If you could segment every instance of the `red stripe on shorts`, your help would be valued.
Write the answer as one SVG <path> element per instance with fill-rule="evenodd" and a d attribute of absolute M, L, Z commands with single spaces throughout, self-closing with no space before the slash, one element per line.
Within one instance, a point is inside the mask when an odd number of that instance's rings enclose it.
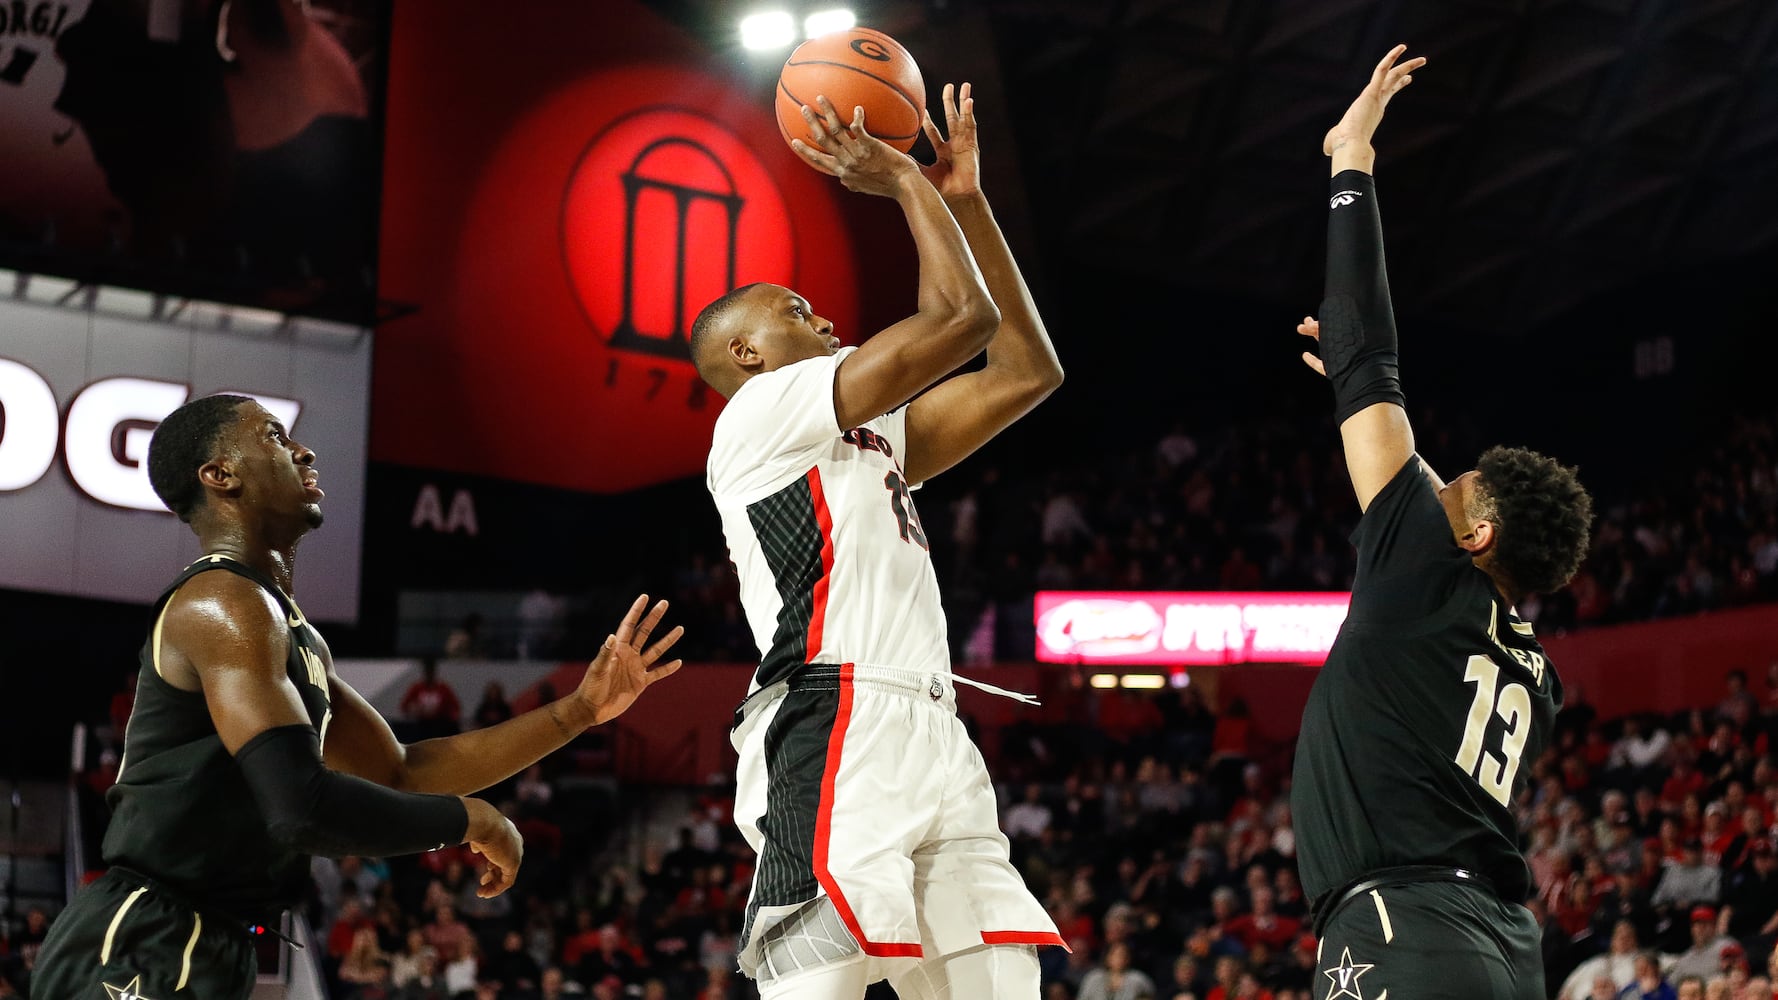
<path fill-rule="evenodd" d="M 832 901 L 839 916 L 867 955 L 878 957 L 923 957 L 922 946 L 918 943 L 884 943 L 868 941 L 854 912 L 830 872 L 828 863 L 836 776 L 841 764 L 844 737 L 851 716 L 853 700 L 853 664 L 847 663 L 841 666 L 838 708 L 830 737 L 815 829 L 813 865 L 817 880 Z M 825 508 L 817 500 L 825 524 Z M 811 479 L 813 486 L 819 479 Z M 824 594 L 824 587 L 816 592 Z"/>
<path fill-rule="evenodd" d="M 818 467 L 812 467 L 806 477 L 809 486 L 816 519 L 822 538 L 821 560 L 822 572 L 814 584 L 812 593 L 813 605 L 806 640 L 806 662 L 814 662 L 822 648 L 825 618 L 834 559 L 833 520 L 826 501 Z M 837 759 L 837 755 L 830 751 L 830 762 Z M 849 704 L 849 694 L 844 694 L 845 704 Z"/>
<path fill-rule="evenodd" d="M 1066 943 L 1058 933 L 1051 931 L 983 931 L 981 935 L 983 943 L 989 945 L 1019 945 L 1058 946 L 1071 953 Z"/>

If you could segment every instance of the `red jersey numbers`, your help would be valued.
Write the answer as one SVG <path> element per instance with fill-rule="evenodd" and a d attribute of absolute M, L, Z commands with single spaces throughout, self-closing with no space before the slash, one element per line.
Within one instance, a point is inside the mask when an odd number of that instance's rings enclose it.
<path fill-rule="evenodd" d="M 912 500 L 909 487 L 898 470 L 889 472 L 885 477 L 884 484 L 890 495 L 891 506 L 897 519 L 902 540 L 912 543 L 929 550 L 929 543 Z"/>

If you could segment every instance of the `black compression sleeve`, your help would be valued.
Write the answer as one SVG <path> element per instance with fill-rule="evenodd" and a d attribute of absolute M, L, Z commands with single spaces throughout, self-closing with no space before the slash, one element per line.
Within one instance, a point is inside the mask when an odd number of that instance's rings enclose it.
<path fill-rule="evenodd" d="M 1346 170 L 1331 178 L 1325 296 L 1320 308 L 1320 355 L 1335 394 L 1337 420 L 1341 421 L 1379 401 L 1406 405 L 1399 381 L 1397 338 L 1384 259 L 1382 231 L 1373 178 L 1362 171 Z"/>
<path fill-rule="evenodd" d="M 463 842 L 469 818 L 462 801 L 454 796 L 399 792 L 359 778 L 328 769 L 323 765 L 318 735 L 310 726 L 290 725 L 264 731 L 234 754 L 274 839 L 299 853 L 333 856 L 355 855 L 383 857 L 417 853 Z"/>

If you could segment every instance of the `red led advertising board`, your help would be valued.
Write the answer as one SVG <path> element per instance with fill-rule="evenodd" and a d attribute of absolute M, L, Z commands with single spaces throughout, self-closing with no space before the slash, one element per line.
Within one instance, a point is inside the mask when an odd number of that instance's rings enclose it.
<path fill-rule="evenodd" d="M 391 33 L 381 297 L 415 310 L 378 328 L 371 456 L 377 460 L 594 492 L 617 492 L 701 472 L 721 398 L 705 390 L 689 360 L 687 334 L 698 309 L 733 286 L 755 281 L 782 283 L 803 293 L 849 343 L 858 339 L 858 289 L 845 212 L 864 199 L 805 166 L 785 147 L 771 113 L 769 85 L 741 78 L 739 68 L 629 0 L 582 4 L 514 4 L 493 15 L 484 3 L 398 4 Z"/>
<path fill-rule="evenodd" d="M 1042 662 L 1118 665 L 1219 665 L 1249 663 L 1281 663 L 1322 664 L 1346 615 L 1351 595 L 1341 592 L 1253 593 L 1237 592 L 1038 592 L 1035 603 L 1037 640 L 1036 657 Z"/>

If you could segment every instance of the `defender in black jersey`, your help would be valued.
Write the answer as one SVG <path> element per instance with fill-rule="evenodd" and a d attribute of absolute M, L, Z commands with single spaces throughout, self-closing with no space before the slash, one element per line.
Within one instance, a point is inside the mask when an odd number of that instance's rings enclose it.
<path fill-rule="evenodd" d="M 1406 47 L 1397 47 L 1379 64 L 1369 85 L 1324 142 L 1333 164 L 1327 289 L 1319 320 L 1306 318 L 1297 331 L 1319 340 L 1320 356 L 1303 356 L 1333 384 L 1347 462 L 1364 516 L 1353 538 L 1360 554 L 1349 615 L 1311 692 L 1298 743 L 1291 796 L 1303 886 L 1311 897 L 1320 950 L 1316 995 L 1322 999 L 1544 998 L 1539 929 L 1523 905 L 1531 885 L 1510 806 L 1526 782 L 1522 765 L 1541 753 L 1561 704 L 1561 682 L 1514 604 L 1527 594 L 1558 589 L 1572 576 L 1585 552 L 1592 504 L 1571 470 L 1526 449 L 1490 448 L 1474 470 L 1445 485 L 1416 454 L 1397 373 L 1396 335 L 1384 267 L 1370 141 L 1389 99 L 1426 60 L 1394 64 Z"/>
<path fill-rule="evenodd" d="M 622 713 L 645 687 L 677 670 L 678 660 L 650 669 L 679 638 L 679 628 L 646 646 L 667 607 L 662 601 L 644 618 L 646 596 L 638 600 L 570 696 L 489 729 L 402 746 L 376 712 L 334 673 L 329 648 L 292 599 L 295 546 L 322 519 L 314 453 L 292 440 L 271 413 L 246 396 L 210 396 L 182 406 L 163 421 L 150 444 L 149 475 L 156 492 L 199 536 L 206 554 L 184 570 L 156 603 L 117 782 L 107 797 L 114 811 L 102 848 L 109 871 L 75 898 L 51 927 L 32 978 L 31 995 L 39 1000 L 141 1000 L 246 998 L 256 974 L 251 933 L 301 898 L 312 854 L 387 856 L 467 842 L 489 861 L 479 892 L 490 897 L 511 887 L 523 846 L 515 828 L 487 802 L 466 796 L 520 771 L 586 729 Z"/>

